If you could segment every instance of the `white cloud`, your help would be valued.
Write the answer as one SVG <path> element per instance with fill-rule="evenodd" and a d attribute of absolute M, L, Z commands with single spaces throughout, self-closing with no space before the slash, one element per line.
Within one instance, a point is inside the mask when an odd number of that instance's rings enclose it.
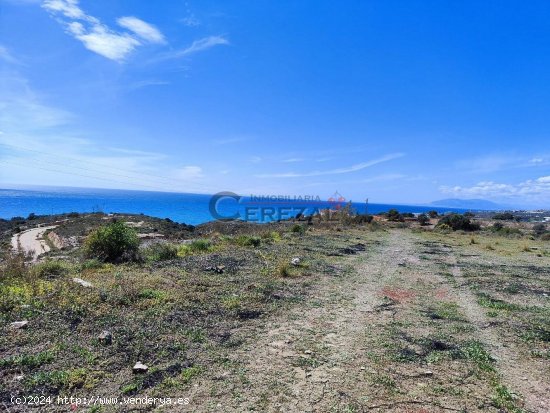
<path fill-rule="evenodd" d="M 441 192 L 453 195 L 459 197 L 481 197 L 501 199 L 507 199 L 505 198 L 528 201 L 550 202 L 550 176 L 543 176 L 536 179 L 532 179 L 521 182 L 517 184 L 513 184 L 499 183 L 491 181 L 483 181 L 469 187 L 459 186 L 442 186 L 439 188 Z"/>
<path fill-rule="evenodd" d="M 13 64 L 20 64 L 19 60 L 15 58 L 5 46 L 1 45 L 0 46 L 0 59 L 3 60 L 8 63 Z"/>
<path fill-rule="evenodd" d="M 528 168 L 544 166 L 549 164 L 549 160 L 547 156 L 539 156 L 529 157 L 521 155 L 497 154 L 492 154 L 473 158 L 460 160 L 455 163 L 455 167 L 463 173 L 487 173 L 520 168 Z"/>
<path fill-rule="evenodd" d="M 41 96 L 33 91 L 26 79 L 15 73 L 0 73 L 0 183 L 18 185 L 44 185 L 105 188 L 116 188 L 215 193 L 219 188 L 208 187 L 204 181 L 201 167 L 197 166 L 176 167 L 175 162 L 181 162 L 166 154 L 144 150 L 134 146 L 127 148 L 117 146 L 115 137 L 105 139 L 114 146 L 108 146 L 88 139 L 86 131 L 74 126 L 77 116 L 62 109 L 50 106 Z"/>
<path fill-rule="evenodd" d="M 290 163 L 301 162 L 305 160 L 302 158 L 288 158 L 281 161 L 284 163 Z"/>
<path fill-rule="evenodd" d="M 166 86 L 171 84 L 170 82 L 161 80 L 151 79 L 149 80 L 144 80 L 135 82 L 129 85 L 129 89 L 132 90 L 136 90 L 147 87 L 154 86 Z"/>
<path fill-rule="evenodd" d="M 404 154 L 398 153 L 393 154 L 389 154 L 380 158 L 346 167 L 322 171 L 317 171 L 301 173 L 293 172 L 255 175 L 256 177 L 263 178 L 286 178 L 309 177 L 350 173 L 365 169 L 374 165 L 392 160 L 404 156 Z"/>
<path fill-rule="evenodd" d="M 201 167 L 197 166 L 186 166 L 182 168 L 181 168 L 176 171 L 176 174 L 177 178 L 184 180 L 193 180 L 204 177 L 203 176 L 203 171 Z"/>
<path fill-rule="evenodd" d="M 41 6 L 55 16 L 61 16 L 65 18 L 64 23 L 68 33 L 83 43 L 86 48 L 109 59 L 122 62 L 139 46 L 143 44 L 140 40 L 150 43 L 165 43 L 164 36 L 157 28 L 135 17 L 129 16 L 117 19 L 118 24 L 130 32 L 120 32 L 113 30 L 94 17 L 85 13 L 79 6 L 79 0 L 46 0 Z"/>
<path fill-rule="evenodd" d="M 77 0 L 46 0 L 43 4 L 44 8 L 50 11 L 63 14 L 65 17 L 73 19 L 84 19 L 88 17 L 78 5 L 79 1 Z"/>
<path fill-rule="evenodd" d="M 167 58 L 179 58 L 183 57 L 202 51 L 206 50 L 219 45 L 228 45 L 229 41 L 222 36 L 209 36 L 204 38 L 196 40 L 188 47 L 182 50 L 173 53 L 167 56 Z"/>
<path fill-rule="evenodd" d="M 117 19 L 117 23 L 121 26 L 133 32 L 140 37 L 145 40 L 152 43 L 165 43 L 165 39 L 163 35 L 156 27 L 137 18 L 132 16 L 120 17 L 122 18 Z"/>
<path fill-rule="evenodd" d="M 185 26 L 190 27 L 196 27 L 200 25 L 201 24 L 199 20 L 193 15 L 188 16 L 180 20 Z"/>
<path fill-rule="evenodd" d="M 122 61 L 141 43 L 137 40 L 128 34 L 118 34 L 111 31 L 105 26 L 97 24 L 92 26 L 88 32 L 79 22 L 72 22 L 68 28 L 70 33 L 72 33 L 76 39 L 82 41 L 86 48 L 109 59 L 117 61 Z"/>
<path fill-rule="evenodd" d="M 72 115 L 61 109 L 45 105 L 41 101 L 37 95 L 30 89 L 27 79 L 14 72 L 8 73 L 0 73 L 0 124 L 4 132 L 13 130 L 24 131 L 39 131 L 43 129 L 59 126 L 67 123 L 72 117 Z"/>

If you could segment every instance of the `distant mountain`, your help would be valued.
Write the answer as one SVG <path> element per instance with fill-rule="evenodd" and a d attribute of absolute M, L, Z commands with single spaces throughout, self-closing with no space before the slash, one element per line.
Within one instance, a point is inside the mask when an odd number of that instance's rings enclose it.
<path fill-rule="evenodd" d="M 495 203 L 491 201 L 480 199 L 444 199 L 431 202 L 430 205 L 453 208 L 469 209 L 484 210 L 497 210 L 508 209 L 511 207 Z"/>

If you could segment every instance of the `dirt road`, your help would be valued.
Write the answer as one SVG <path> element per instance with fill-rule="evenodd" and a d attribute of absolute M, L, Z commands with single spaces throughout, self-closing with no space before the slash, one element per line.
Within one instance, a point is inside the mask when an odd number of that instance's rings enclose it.
<path fill-rule="evenodd" d="M 392 230 L 388 233 L 365 234 L 362 241 L 368 244 L 367 251 L 344 260 L 339 272 L 321 279 L 313 298 L 295 307 L 282 318 L 275 318 L 239 332 L 246 344 L 228 353 L 227 371 L 221 373 L 222 387 L 206 381 L 194 389 L 194 405 L 201 404 L 198 400 L 219 400 L 217 407 L 229 411 L 306 412 L 440 412 L 447 411 L 490 412 L 549 412 L 548 362 L 530 358 L 522 342 L 502 338 L 502 325 L 489 323 L 477 296 L 460 273 L 458 261 L 480 261 L 448 245 L 432 242 L 409 231 Z M 204 406 L 199 411 L 207 411 L 213 406 Z"/>
<path fill-rule="evenodd" d="M 47 230 L 55 228 L 57 226 L 47 226 L 43 227 L 39 227 L 24 231 L 13 236 L 11 242 L 13 250 L 22 250 L 25 252 L 32 253 L 34 261 L 38 256 L 49 251 L 51 249 L 43 238 L 42 240 L 43 235 Z"/>

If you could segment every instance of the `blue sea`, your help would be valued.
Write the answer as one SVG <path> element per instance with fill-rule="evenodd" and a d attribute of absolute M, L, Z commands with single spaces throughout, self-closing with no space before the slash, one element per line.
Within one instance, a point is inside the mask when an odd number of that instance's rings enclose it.
<path fill-rule="evenodd" d="M 8 219 L 17 216 L 26 217 L 30 214 L 44 215 L 74 212 L 132 213 L 148 215 L 161 218 L 169 218 L 177 222 L 195 225 L 217 219 L 234 217 L 249 221 L 264 222 L 292 217 L 299 213 L 306 215 L 318 209 L 341 207 L 344 203 L 336 203 L 318 199 L 305 199 L 289 197 L 279 198 L 260 198 L 242 197 L 238 199 L 230 193 L 213 199 L 212 195 L 181 193 L 171 193 L 140 191 L 79 188 L 51 188 L 38 190 L 0 189 L 0 218 Z M 353 202 L 352 206 L 359 213 L 367 212 L 371 214 L 387 211 L 393 207 L 401 212 L 425 212 L 429 210 L 464 212 L 460 209 L 429 206 L 399 205 L 369 203 L 368 208 L 365 203 Z"/>

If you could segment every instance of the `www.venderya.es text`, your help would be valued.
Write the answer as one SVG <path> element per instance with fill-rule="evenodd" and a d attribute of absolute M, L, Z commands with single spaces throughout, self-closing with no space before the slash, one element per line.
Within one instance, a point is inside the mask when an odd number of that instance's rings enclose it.
<path fill-rule="evenodd" d="M 89 397 L 63 396 L 52 397 L 36 396 L 11 397 L 11 403 L 15 405 L 24 405 L 35 406 L 56 404 L 60 405 L 83 406 L 118 405 L 145 405 L 152 406 L 169 405 L 176 406 L 189 405 L 190 399 L 186 397 L 105 397 L 93 396 Z"/>

